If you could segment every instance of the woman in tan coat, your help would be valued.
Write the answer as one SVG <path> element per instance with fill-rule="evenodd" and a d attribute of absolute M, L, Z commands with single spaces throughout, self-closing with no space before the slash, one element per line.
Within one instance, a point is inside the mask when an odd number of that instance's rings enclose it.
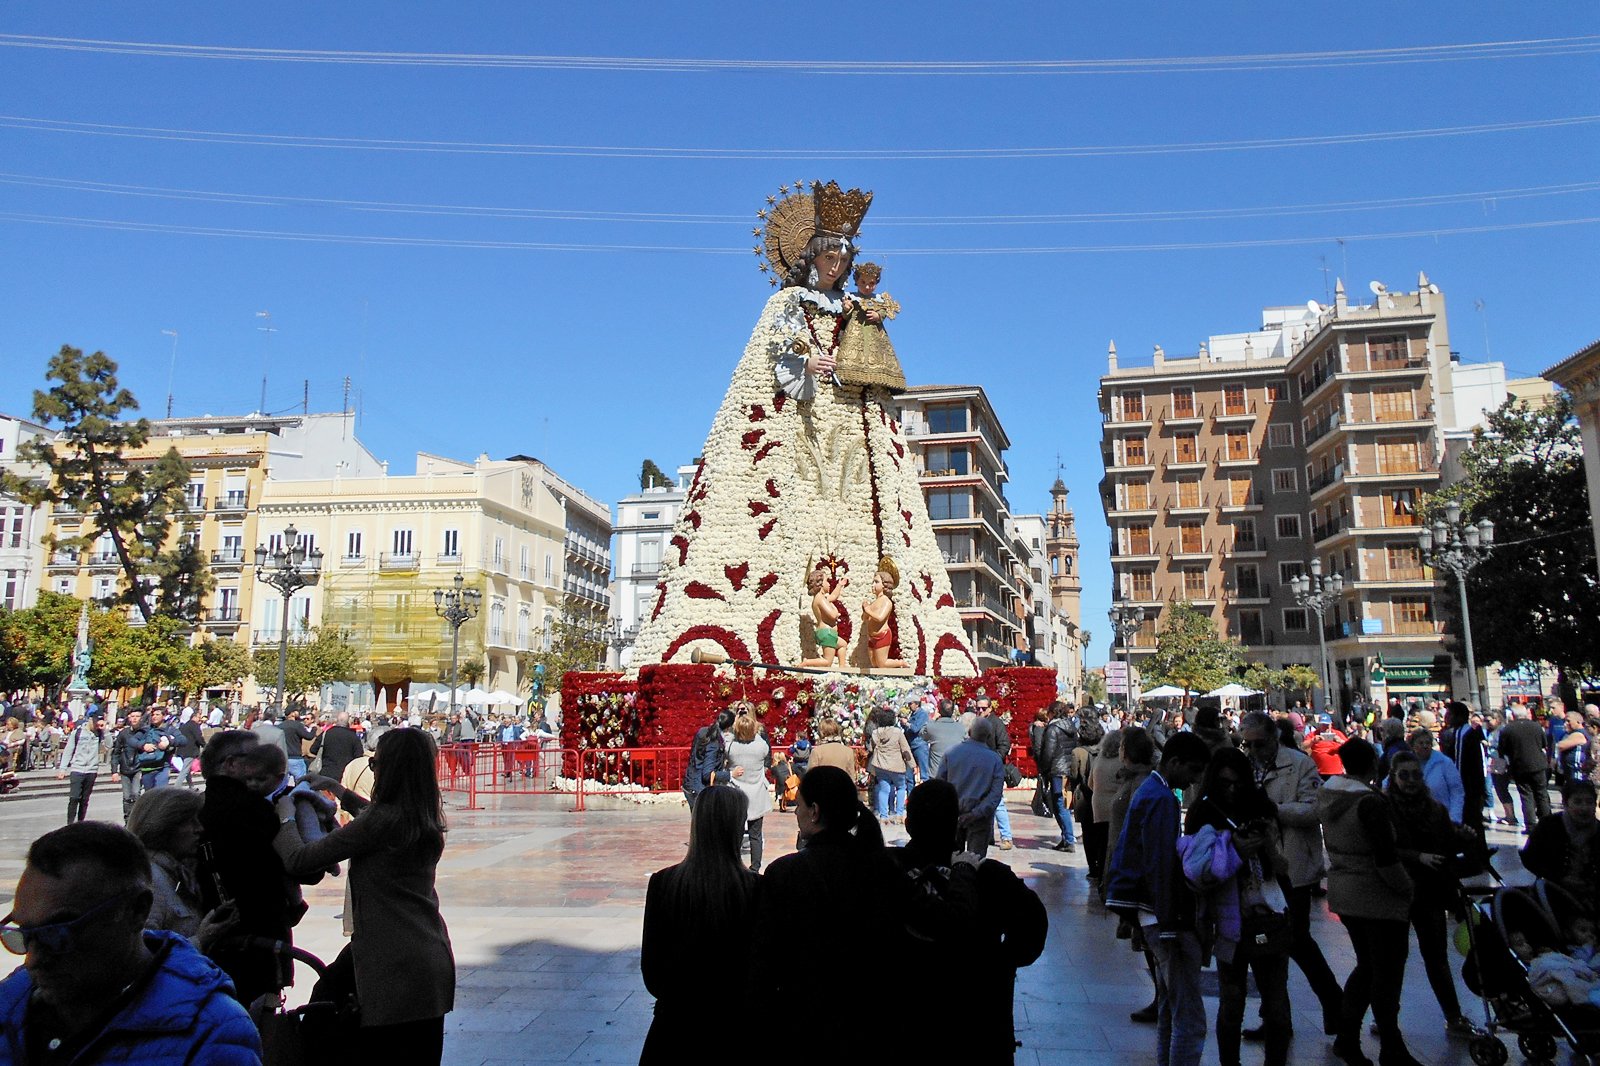
<path fill-rule="evenodd" d="M 349 860 L 349 906 L 353 915 L 352 953 L 357 996 L 361 1008 L 361 1050 L 375 1062 L 440 1063 L 443 1046 L 444 1016 L 454 1008 L 455 966 L 449 934 L 439 910 L 434 880 L 444 843 L 445 823 L 435 769 L 435 746 L 429 734 L 412 728 L 386 732 L 372 757 L 375 778 L 371 802 L 353 822 L 308 845 L 299 836 L 291 800 L 279 800 L 280 831 L 274 843 L 290 875 Z"/>

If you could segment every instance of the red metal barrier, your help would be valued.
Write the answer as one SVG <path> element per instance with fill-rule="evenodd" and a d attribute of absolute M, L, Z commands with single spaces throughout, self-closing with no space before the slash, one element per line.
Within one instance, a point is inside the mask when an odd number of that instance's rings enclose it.
<path fill-rule="evenodd" d="M 457 743 L 440 745 L 438 772 L 441 791 L 465 795 L 467 809 L 478 809 L 480 797 L 487 795 L 573 795 L 578 809 L 582 810 L 582 783 L 576 772 L 579 765 L 579 752 L 575 750 L 544 747 L 538 741 L 528 740 L 508 743 Z"/>

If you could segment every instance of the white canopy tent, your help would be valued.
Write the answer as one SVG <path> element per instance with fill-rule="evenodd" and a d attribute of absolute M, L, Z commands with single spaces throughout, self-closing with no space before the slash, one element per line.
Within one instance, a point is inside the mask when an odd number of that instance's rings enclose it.
<path fill-rule="evenodd" d="M 1230 683 L 1221 687 L 1206 693 L 1206 697 L 1237 698 L 1260 695 L 1261 691 L 1252 689 L 1237 683 Z"/>
<path fill-rule="evenodd" d="M 1140 699 L 1153 699 L 1172 698 L 1198 695 L 1194 691 L 1170 685 L 1163 685 L 1140 693 Z"/>

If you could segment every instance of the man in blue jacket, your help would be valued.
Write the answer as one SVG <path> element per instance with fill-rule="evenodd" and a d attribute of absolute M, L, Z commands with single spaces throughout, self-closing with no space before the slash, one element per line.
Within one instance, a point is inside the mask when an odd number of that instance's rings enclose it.
<path fill-rule="evenodd" d="M 142 930 L 152 902 L 149 857 L 138 840 L 118 826 L 82 821 L 44 835 L 31 845 L 10 913 L 0 924 L 0 944 L 28 959 L 0 984 L 0 1061 L 19 1063 L 204 1063 L 208 1066 L 260 1066 L 261 1046 L 254 1024 L 235 998 L 228 978 L 178 934 Z"/>
<path fill-rule="evenodd" d="M 1156 962 L 1157 1020 L 1157 1066 L 1198 1066 L 1204 1049 L 1207 1025 L 1200 984 L 1201 950 L 1194 923 L 1194 898 L 1183 877 L 1176 846 L 1181 832 L 1181 807 L 1177 794 L 1201 778 L 1211 754 L 1205 742 L 1193 732 L 1177 732 L 1166 741 L 1159 766 L 1134 793 L 1111 862 L 1106 905 L 1136 920 Z"/>
<path fill-rule="evenodd" d="M 1004 769 L 1000 755 L 995 751 L 994 731 L 999 724 L 993 718 L 981 717 L 974 720 L 969 738 L 958 744 L 946 754 L 936 773 L 936 779 L 949 781 L 956 789 L 959 799 L 959 819 L 961 850 L 983 857 L 991 841 L 995 814 L 1003 799 Z"/>

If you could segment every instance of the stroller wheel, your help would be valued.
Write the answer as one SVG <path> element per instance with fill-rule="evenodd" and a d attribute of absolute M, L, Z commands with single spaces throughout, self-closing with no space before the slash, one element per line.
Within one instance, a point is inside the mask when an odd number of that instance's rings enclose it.
<path fill-rule="evenodd" d="M 1518 1035 L 1518 1047 L 1522 1054 L 1531 1061 L 1548 1062 L 1553 1061 L 1557 1052 L 1557 1044 L 1553 1037 L 1546 1033 L 1532 1032 Z"/>
<path fill-rule="evenodd" d="M 1469 1055 L 1476 1066 L 1503 1066 L 1509 1060 L 1509 1054 L 1504 1044 L 1492 1036 L 1482 1036 L 1472 1040 L 1469 1045 Z"/>

